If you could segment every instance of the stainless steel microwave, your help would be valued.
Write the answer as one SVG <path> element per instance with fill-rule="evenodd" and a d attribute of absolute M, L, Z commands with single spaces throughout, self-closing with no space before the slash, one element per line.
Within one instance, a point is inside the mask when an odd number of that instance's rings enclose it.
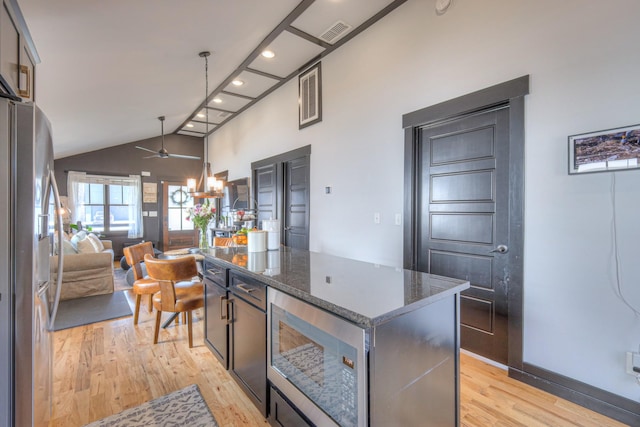
<path fill-rule="evenodd" d="M 268 295 L 268 379 L 286 395 L 288 399 L 316 425 L 336 425 L 348 427 L 367 426 L 367 400 L 366 335 L 365 330 L 343 319 L 282 292 L 271 288 Z"/>

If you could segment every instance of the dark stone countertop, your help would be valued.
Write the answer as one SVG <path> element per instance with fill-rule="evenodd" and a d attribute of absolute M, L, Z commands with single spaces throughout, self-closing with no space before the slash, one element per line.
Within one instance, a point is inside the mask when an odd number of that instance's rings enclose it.
<path fill-rule="evenodd" d="M 216 247 L 202 252 L 207 260 L 255 278 L 268 285 L 346 319 L 364 328 L 374 327 L 402 314 L 407 313 L 468 288 L 470 282 L 420 272 L 348 259 L 331 255 L 284 247 L 277 251 L 249 253 L 246 247 Z"/>

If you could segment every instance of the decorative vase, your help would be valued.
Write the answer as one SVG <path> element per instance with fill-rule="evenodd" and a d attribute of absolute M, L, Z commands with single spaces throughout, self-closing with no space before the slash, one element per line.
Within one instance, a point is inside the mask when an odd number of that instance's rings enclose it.
<path fill-rule="evenodd" d="M 206 228 L 202 228 L 200 229 L 199 238 L 199 249 L 205 250 L 208 249 L 209 245 L 208 246 L 207 230 Z"/>

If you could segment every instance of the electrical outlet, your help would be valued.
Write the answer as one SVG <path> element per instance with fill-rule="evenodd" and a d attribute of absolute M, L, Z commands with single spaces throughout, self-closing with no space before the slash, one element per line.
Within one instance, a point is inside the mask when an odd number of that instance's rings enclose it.
<path fill-rule="evenodd" d="M 395 225 L 399 225 L 398 226 L 402 224 L 402 215 L 400 213 L 396 213 L 395 216 Z"/>
<path fill-rule="evenodd" d="M 380 213 L 376 212 L 373 217 L 374 219 L 374 223 L 376 224 L 380 224 L 381 222 L 381 218 Z"/>
<path fill-rule="evenodd" d="M 630 375 L 634 375 L 635 376 L 640 375 L 640 353 L 634 352 L 626 352 L 626 373 Z"/>

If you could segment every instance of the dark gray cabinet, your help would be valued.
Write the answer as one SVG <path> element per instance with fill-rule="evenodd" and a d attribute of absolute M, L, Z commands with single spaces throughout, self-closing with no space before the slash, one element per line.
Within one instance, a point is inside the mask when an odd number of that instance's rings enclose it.
<path fill-rule="evenodd" d="M 0 92 L 11 95 L 20 97 L 24 100 L 33 100 L 33 77 L 34 61 L 26 38 L 27 32 L 21 12 L 15 3 L 7 0 L 3 0 L 0 9 Z"/>
<path fill-rule="evenodd" d="M 312 424 L 291 405 L 276 388 L 270 386 L 270 408 L 268 421 L 272 426 L 283 427 L 299 427 L 312 426 Z"/>
<path fill-rule="evenodd" d="M 229 370 L 232 376 L 266 418 L 268 409 L 266 361 L 267 355 L 266 306 L 266 299 L 267 287 L 262 283 L 231 271 L 229 275 L 229 328 Z"/>
<path fill-rule="evenodd" d="M 204 271 L 205 301 L 205 342 L 212 352 L 219 360 L 226 370 L 229 366 L 229 347 L 228 343 L 229 327 L 229 306 L 228 308 L 229 295 L 227 287 L 228 281 L 228 269 L 221 267 L 209 262 L 205 262 Z"/>

